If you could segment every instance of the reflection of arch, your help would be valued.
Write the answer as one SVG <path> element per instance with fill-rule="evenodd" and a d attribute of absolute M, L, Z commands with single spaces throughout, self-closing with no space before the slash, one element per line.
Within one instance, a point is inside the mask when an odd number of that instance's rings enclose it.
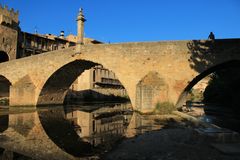
<path fill-rule="evenodd" d="M 0 51 L 0 63 L 4 62 L 9 61 L 9 57 L 7 53 L 3 51 Z"/>
<path fill-rule="evenodd" d="M 45 132 L 39 120 L 39 116 L 37 112 L 36 107 L 29 107 L 25 110 L 21 110 L 12 108 L 9 113 L 9 125 L 8 129 L 3 132 L 2 136 L 8 140 L 4 141 L 6 140 L 1 141 L 0 146 L 0 155 L 1 153 L 1 148 L 20 154 L 27 157 L 20 158 L 23 159 L 30 159 L 28 158 L 37 159 L 43 159 L 60 160 L 58 159 L 65 160 L 72 160 L 75 158 L 68 154 L 51 141 L 48 136 Z"/>
<path fill-rule="evenodd" d="M 186 100 L 187 96 L 189 92 L 192 88 L 195 85 L 204 78 L 214 72 L 225 68 L 238 67 L 240 67 L 240 60 L 232 60 L 227 62 L 226 62 L 212 67 L 206 70 L 194 78 L 185 88 L 179 97 L 177 102 L 176 105 L 177 108 L 181 108 L 184 103 Z"/>
<path fill-rule="evenodd" d="M 39 118 L 41 122 L 41 124 L 49 138 L 60 148 L 66 152 L 74 156 L 80 157 L 81 156 L 85 156 L 92 152 L 90 144 L 81 140 L 69 121 L 65 118 L 65 115 L 63 107 L 53 107 L 50 109 L 38 109 Z"/>

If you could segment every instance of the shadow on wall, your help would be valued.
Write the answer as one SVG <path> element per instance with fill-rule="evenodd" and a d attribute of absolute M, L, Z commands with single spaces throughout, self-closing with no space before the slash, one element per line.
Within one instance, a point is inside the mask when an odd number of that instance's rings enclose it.
<path fill-rule="evenodd" d="M 190 63 L 190 67 L 197 71 L 198 73 L 202 73 L 202 72 L 224 60 L 226 61 L 232 57 L 232 56 L 239 55 L 240 58 L 240 50 L 238 46 L 240 45 L 240 40 L 228 39 L 220 39 L 218 40 L 207 40 L 203 41 L 199 40 L 194 40 L 188 43 L 187 46 L 190 51 L 189 54 L 191 55 L 189 61 Z"/>
<path fill-rule="evenodd" d="M 187 44 L 189 51 L 190 57 L 188 61 L 189 61 L 190 67 L 196 71 L 200 74 L 193 79 L 187 86 L 181 94 L 176 105 L 176 106 L 179 110 L 185 102 L 186 100 L 187 95 L 194 85 L 198 83 L 201 80 L 210 74 L 216 72 L 214 71 L 220 70 L 224 68 L 239 67 L 239 60 L 233 60 L 232 57 L 238 56 L 240 59 L 240 50 L 238 46 L 240 45 L 240 40 L 229 39 L 226 39 L 222 40 L 207 40 L 203 41 L 199 40 L 194 40 L 190 42 Z"/>
<path fill-rule="evenodd" d="M 189 60 L 190 64 L 190 67 L 200 73 L 208 68 L 213 65 L 216 60 L 216 45 L 215 40 L 203 41 L 198 40 L 194 40 L 190 42 L 187 45 L 191 55 Z"/>

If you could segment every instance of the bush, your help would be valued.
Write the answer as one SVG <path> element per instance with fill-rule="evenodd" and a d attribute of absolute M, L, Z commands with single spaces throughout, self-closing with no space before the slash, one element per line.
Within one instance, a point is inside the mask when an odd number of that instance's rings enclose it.
<path fill-rule="evenodd" d="M 0 99 L 0 105 L 9 105 L 9 99 L 7 98 L 2 98 L 4 99 Z"/>
<path fill-rule="evenodd" d="M 176 110 L 176 108 L 173 103 L 167 102 L 160 102 L 162 103 L 158 102 L 156 105 L 154 112 L 154 113 L 159 114 L 169 114 Z"/>

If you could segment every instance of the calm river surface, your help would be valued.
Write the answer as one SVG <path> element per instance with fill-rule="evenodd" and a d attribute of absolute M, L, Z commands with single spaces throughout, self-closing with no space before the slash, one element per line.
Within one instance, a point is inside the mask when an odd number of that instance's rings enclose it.
<path fill-rule="evenodd" d="M 135 137 L 137 135 L 150 131 L 162 129 L 164 126 L 150 118 L 152 116 L 144 116 L 132 111 L 132 107 L 130 103 L 119 103 L 107 104 L 101 103 L 101 104 L 62 106 L 55 106 L 32 108 L 11 108 L 4 106 L 0 106 L 0 159 L 7 160 L 9 159 L 24 160 L 38 159 L 43 160 L 54 160 L 89 159 L 97 159 L 105 155 L 109 151 L 113 149 L 124 139 Z M 207 111 L 211 116 L 204 114 L 199 117 L 201 119 L 210 123 L 221 123 L 227 119 L 225 118 L 216 118 L 213 113 L 217 110 L 208 108 Z M 204 106 L 194 107 L 203 114 L 206 109 Z M 228 127 L 231 123 L 227 123 Z M 234 126 L 232 122 L 230 126 Z M 238 122 L 236 126 L 240 126 Z"/>
<path fill-rule="evenodd" d="M 131 103 L 118 104 L 114 103 L 115 104 L 78 105 L 66 106 L 55 106 L 35 108 L 16 108 L 0 107 L 0 157 L 3 159 L 56 159 L 60 160 L 69 159 L 76 159 L 85 157 L 99 157 L 110 150 L 124 138 L 128 138 L 152 130 L 159 129 L 159 126 L 154 126 L 153 122 L 150 122 L 143 119 L 141 115 L 132 111 Z"/>

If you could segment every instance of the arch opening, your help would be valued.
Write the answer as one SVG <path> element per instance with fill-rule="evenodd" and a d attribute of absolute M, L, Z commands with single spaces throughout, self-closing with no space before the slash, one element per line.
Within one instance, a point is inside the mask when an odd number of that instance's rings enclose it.
<path fill-rule="evenodd" d="M 3 76 L 1 74 L 0 77 L 0 112 L 1 110 L 0 119 L 0 132 L 3 132 L 8 128 L 9 124 L 8 106 L 9 104 L 9 93 L 11 92 L 9 92 L 11 84 L 9 80 Z"/>
<path fill-rule="evenodd" d="M 80 60 L 77 60 L 65 65 L 59 69 L 54 73 L 53 73 L 44 85 L 38 97 L 37 106 L 46 105 L 57 104 L 55 105 L 63 104 L 65 105 L 78 104 L 78 102 L 82 102 L 102 101 L 111 101 L 112 98 L 116 101 L 126 101 L 130 100 L 124 87 L 118 79 L 115 74 L 115 73 L 105 68 L 101 65 L 93 62 Z"/>
<path fill-rule="evenodd" d="M 46 82 L 41 90 L 39 97 L 38 96 L 37 106 L 45 105 L 58 104 L 63 104 L 64 98 L 69 88 L 76 78 L 84 72 L 84 70 L 90 69 L 92 67 L 96 65 L 97 64 L 87 61 L 76 60 L 68 64 L 63 66 L 50 76 L 50 77 Z"/>
<path fill-rule="evenodd" d="M 82 157 L 93 154 L 93 150 L 99 150 L 95 147 L 103 147 L 102 143 L 109 140 L 113 144 L 113 138 L 122 138 L 125 129 L 130 121 L 132 113 L 131 111 L 132 107 L 129 103 L 119 104 L 105 104 L 103 103 L 95 105 L 90 104 L 84 105 L 80 105 L 71 101 L 75 99 L 72 95 L 82 91 L 86 86 L 77 86 L 76 79 L 80 82 L 84 83 L 84 78 L 91 77 L 95 81 L 90 85 L 95 85 L 94 91 L 107 89 L 107 83 L 113 88 L 120 87 L 120 82 L 111 77 L 111 73 L 106 71 L 106 69 L 99 69 L 99 64 L 93 62 L 82 60 L 76 60 L 65 65 L 52 74 L 43 87 L 37 101 L 38 112 L 40 120 L 45 131 L 50 138 L 55 144 L 68 153 L 78 157 Z M 53 104 L 58 106 L 47 108 L 46 110 L 40 109 L 41 105 L 47 107 Z M 101 71 L 104 76 L 99 76 Z M 95 137 L 99 134 L 102 136 Z M 76 78 L 81 75 L 79 79 Z M 115 139 L 116 143 L 117 139 Z"/>
<path fill-rule="evenodd" d="M 10 88 L 11 84 L 9 80 L 8 79 L 1 75 L 0 76 L 0 105 L 8 106 L 9 104 Z"/>
<path fill-rule="evenodd" d="M 240 66 L 240 61 L 238 60 L 234 60 L 232 61 L 226 62 L 215 66 L 210 68 L 207 70 L 206 70 L 194 78 L 185 88 L 179 97 L 177 102 L 176 105 L 178 109 L 181 108 L 184 103 L 185 103 L 187 95 L 189 92 L 193 87 L 195 85 L 204 78 L 213 73 L 222 69 L 231 68 L 239 68 Z"/>
<path fill-rule="evenodd" d="M 240 83 L 239 85 L 240 77 L 240 71 L 239 73 L 240 65 L 240 60 L 232 60 L 234 61 L 229 61 L 215 66 L 203 72 L 192 80 L 187 86 L 184 90 L 180 96 L 176 105 L 178 109 L 182 110 L 185 103 L 187 108 L 187 110 L 198 107 L 197 111 L 198 110 L 202 115 L 212 116 L 214 120 L 206 120 L 209 121 L 213 121 L 215 124 L 238 131 L 240 131 L 233 125 L 240 124 L 240 110 L 238 100 L 240 96 Z M 196 86 L 201 88 L 197 88 L 203 91 L 199 97 L 199 93 L 196 89 Z M 193 103 L 198 97 L 198 102 Z M 198 108 L 202 108 L 202 111 L 199 111 Z M 201 84 L 202 81 L 204 84 Z"/>
<path fill-rule="evenodd" d="M 3 51 L 0 51 L 0 63 L 4 62 L 9 61 L 9 57 L 7 53 Z"/>

